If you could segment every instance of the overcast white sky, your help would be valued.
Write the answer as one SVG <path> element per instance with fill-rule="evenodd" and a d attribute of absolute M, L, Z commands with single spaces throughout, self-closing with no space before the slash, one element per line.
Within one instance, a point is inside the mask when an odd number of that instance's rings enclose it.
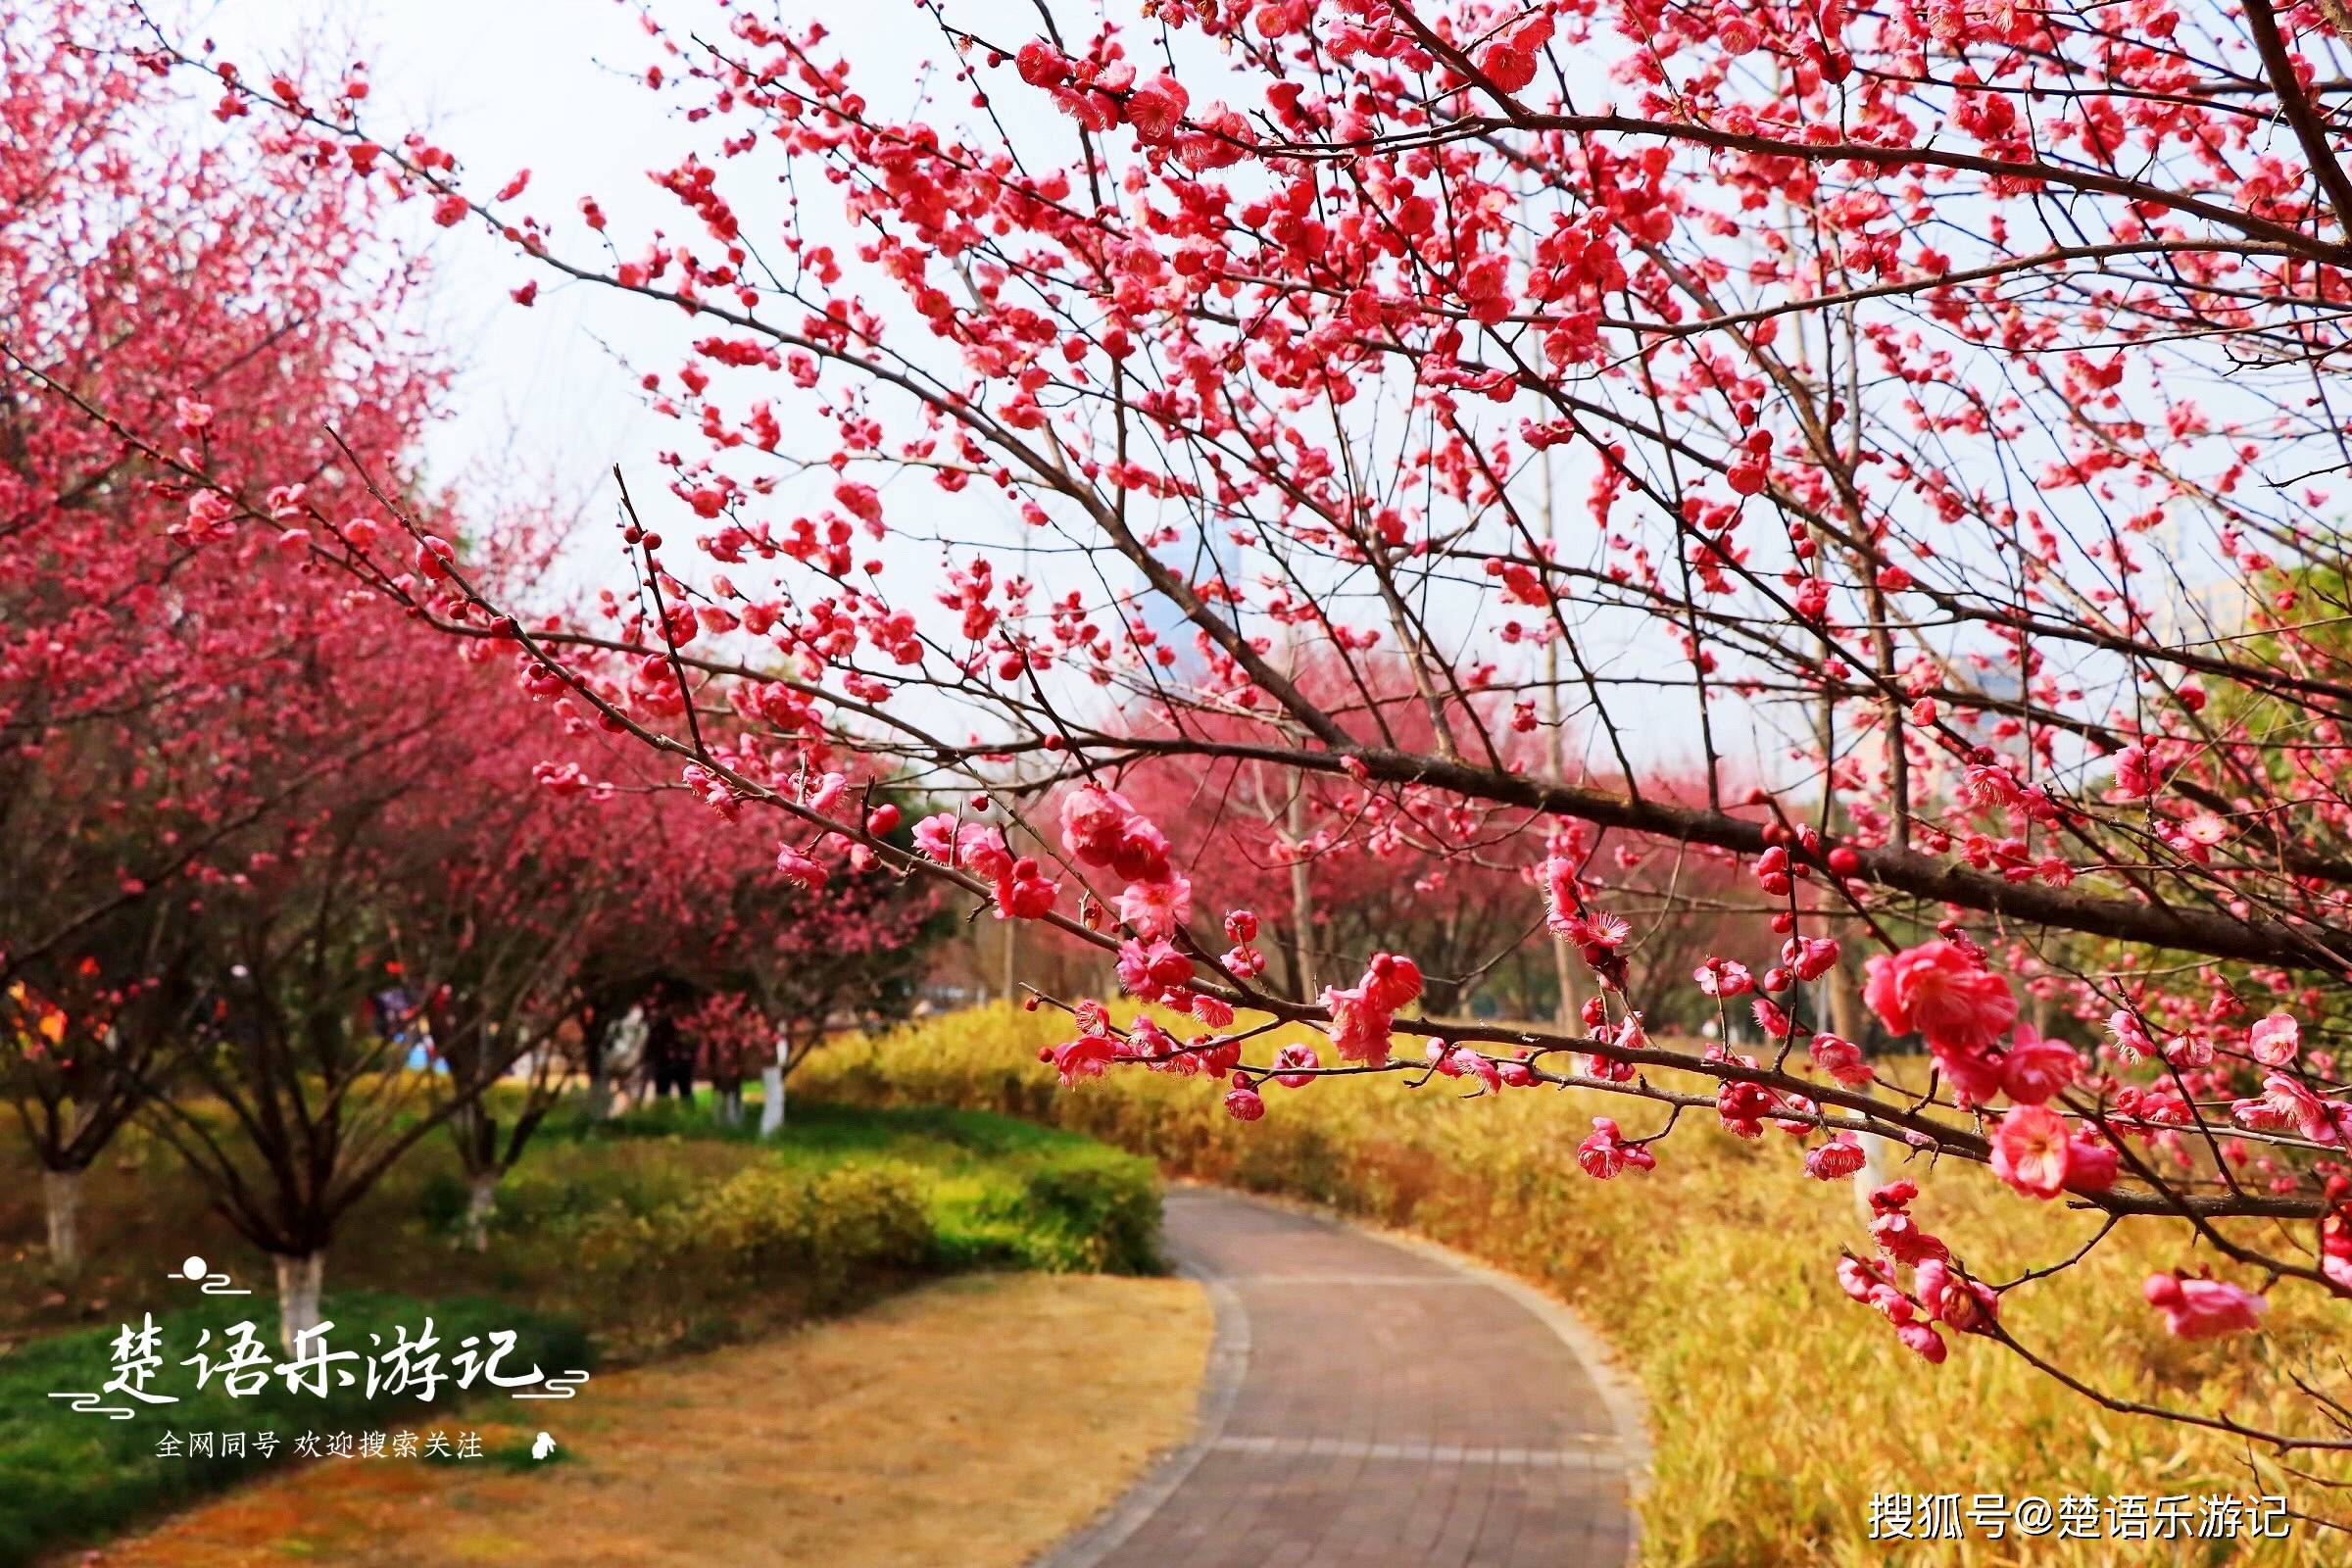
<path fill-rule="evenodd" d="M 226 56 L 248 65 L 284 60 L 308 36 L 329 57 L 353 51 L 369 64 L 374 123 L 385 128 L 419 125 L 465 158 L 473 182 L 496 184 L 519 168 L 533 171 L 534 210 L 567 216 L 579 195 L 594 190 L 625 230 L 649 170 L 670 150 L 648 139 L 666 129 L 635 75 L 651 57 L 633 13 L 608 0 L 220 0 L 191 14 Z M 461 368 L 451 413 L 430 438 L 427 455 L 436 477 L 552 485 L 568 498 L 596 485 L 614 459 L 646 452 L 665 422 L 646 414 L 609 349 L 652 348 L 643 311 L 617 310 L 596 289 L 544 289 L 532 311 L 518 310 L 506 297 L 532 270 L 471 225 L 434 235 L 433 325 Z"/>
<path fill-rule="evenodd" d="M 576 200 L 591 191 L 612 217 L 611 232 L 633 249 L 654 226 L 684 234 L 676 202 L 644 177 L 710 140 L 665 119 L 665 101 L 642 87 L 641 73 L 664 58 L 640 25 L 635 5 L 614 0 L 183 0 L 184 37 L 208 36 L 249 71 L 306 55 L 320 71 L 356 55 L 369 67 L 369 126 L 379 137 L 420 127 L 464 160 L 467 188 L 484 197 L 520 168 L 533 173 L 522 208 L 557 224 L 560 245 L 577 243 Z M 646 413 L 615 350 L 637 368 L 672 372 L 681 361 L 675 318 L 592 286 L 561 287 L 470 222 L 451 232 L 431 229 L 418 210 L 405 216 L 430 242 L 438 272 L 432 324 L 463 369 L 447 419 L 427 444 L 434 475 L 446 479 L 547 482 L 567 499 L 596 484 L 617 458 L 648 464 L 657 446 L 676 444 L 674 424 Z M 783 0 L 779 12 L 824 19 L 838 36 L 864 22 L 885 22 L 854 42 L 859 85 L 879 105 L 896 89 L 911 108 L 923 65 L 947 57 L 944 42 L 907 0 Z M 1022 0 L 957 0 L 957 22 L 1019 41 L 1037 31 L 1035 15 Z M 667 24 L 685 29 L 718 14 L 716 6 L 690 0 L 663 13 Z M 531 311 L 513 306 L 507 292 L 536 273 L 542 289 Z M 1004 106 L 1016 118 L 1029 106 L 1055 135 L 1064 127 L 1040 104 Z M 631 491 L 641 505 L 662 487 L 650 475 Z M 760 212 L 745 211 L 747 232 L 765 232 Z M 751 182 L 731 180 L 729 196 L 741 206 Z"/>

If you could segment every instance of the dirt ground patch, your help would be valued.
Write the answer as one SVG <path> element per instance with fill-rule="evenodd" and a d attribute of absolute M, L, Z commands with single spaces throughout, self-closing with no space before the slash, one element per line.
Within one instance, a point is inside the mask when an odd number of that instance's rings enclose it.
<path fill-rule="evenodd" d="M 750 1564 L 848 1568 L 1014 1568 L 1108 1503 L 1189 1430 L 1211 1329 L 1202 1292 L 1190 1281 L 1078 1276 L 978 1276 L 948 1280 L 840 1322 L 760 1344 L 596 1380 L 574 1406 L 542 1407 L 560 1452 L 547 1464 L 328 1460 L 186 1513 L 145 1535 L 62 1560 L 120 1568 L 229 1568 L 321 1560 L 353 1568 L 448 1568 L 475 1564 L 613 1568 L 722 1568 Z M 529 1429 L 480 1426 L 490 1450 L 530 1441 Z"/>

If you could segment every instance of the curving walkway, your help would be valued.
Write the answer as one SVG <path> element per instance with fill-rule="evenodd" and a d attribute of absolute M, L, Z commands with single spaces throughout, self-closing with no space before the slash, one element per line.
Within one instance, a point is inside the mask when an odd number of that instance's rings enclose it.
<path fill-rule="evenodd" d="M 1583 1359 L 1567 1314 L 1530 1289 L 1429 1247 L 1375 1236 L 1319 1216 L 1210 1189 L 1174 1189 L 1165 1202 L 1168 1246 L 1186 1271 L 1205 1281 L 1217 1307 L 1216 1337 L 1197 1435 L 1093 1526 L 1044 1559 L 1041 1568 L 1621 1568 L 1634 1540 L 1627 1486 L 1642 1458 L 1638 1416 L 1618 1383 Z"/>

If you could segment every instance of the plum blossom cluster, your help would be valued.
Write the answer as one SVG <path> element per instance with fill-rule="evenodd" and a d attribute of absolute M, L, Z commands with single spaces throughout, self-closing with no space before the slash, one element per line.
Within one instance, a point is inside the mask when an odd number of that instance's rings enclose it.
<path fill-rule="evenodd" d="M 1014 856 L 1001 827 L 975 819 L 958 819 L 954 812 L 938 812 L 914 823 L 913 847 L 932 861 L 966 872 L 990 887 L 998 919 L 1036 919 L 1052 911 L 1059 894 L 1058 884 L 1044 874 L 1041 863 L 1034 856 Z"/>
<path fill-rule="evenodd" d="M 1949 1350 L 1940 1329 L 1966 1334 L 1993 1333 L 1999 1305 L 1997 1293 L 1959 1270 L 1943 1241 L 1923 1229 L 1908 1210 L 1920 1194 L 1916 1184 L 1904 1179 L 1870 1193 L 1871 1231 L 1880 1254 L 1868 1260 L 1848 1254 L 1838 1265 L 1838 1284 L 1848 1297 L 1883 1313 L 1903 1345 L 1932 1364 L 1941 1364 Z M 1911 1271 L 1908 1291 L 1899 1284 L 1903 1269 Z"/>

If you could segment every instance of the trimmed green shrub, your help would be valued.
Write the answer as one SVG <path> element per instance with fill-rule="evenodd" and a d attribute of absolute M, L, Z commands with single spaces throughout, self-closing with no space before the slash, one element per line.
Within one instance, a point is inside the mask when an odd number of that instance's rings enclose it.
<path fill-rule="evenodd" d="M 935 1250 L 917 1173 L 895 1164 L 860 1164 L 807 1175 L 775 1164 L 752 1167 L 710 1189 L 642 1215 L 612 1211 L 590 1220 L 578 1233 L 578 1256 L 592 1288 L 658 1291 L 674 1308 L 723 1301 L 745 1291 L 789 1292 L 804 1312 L 835 1309 L 862 1292 L 870 1275 L 912 1272 L 929 1264 Z"/>

